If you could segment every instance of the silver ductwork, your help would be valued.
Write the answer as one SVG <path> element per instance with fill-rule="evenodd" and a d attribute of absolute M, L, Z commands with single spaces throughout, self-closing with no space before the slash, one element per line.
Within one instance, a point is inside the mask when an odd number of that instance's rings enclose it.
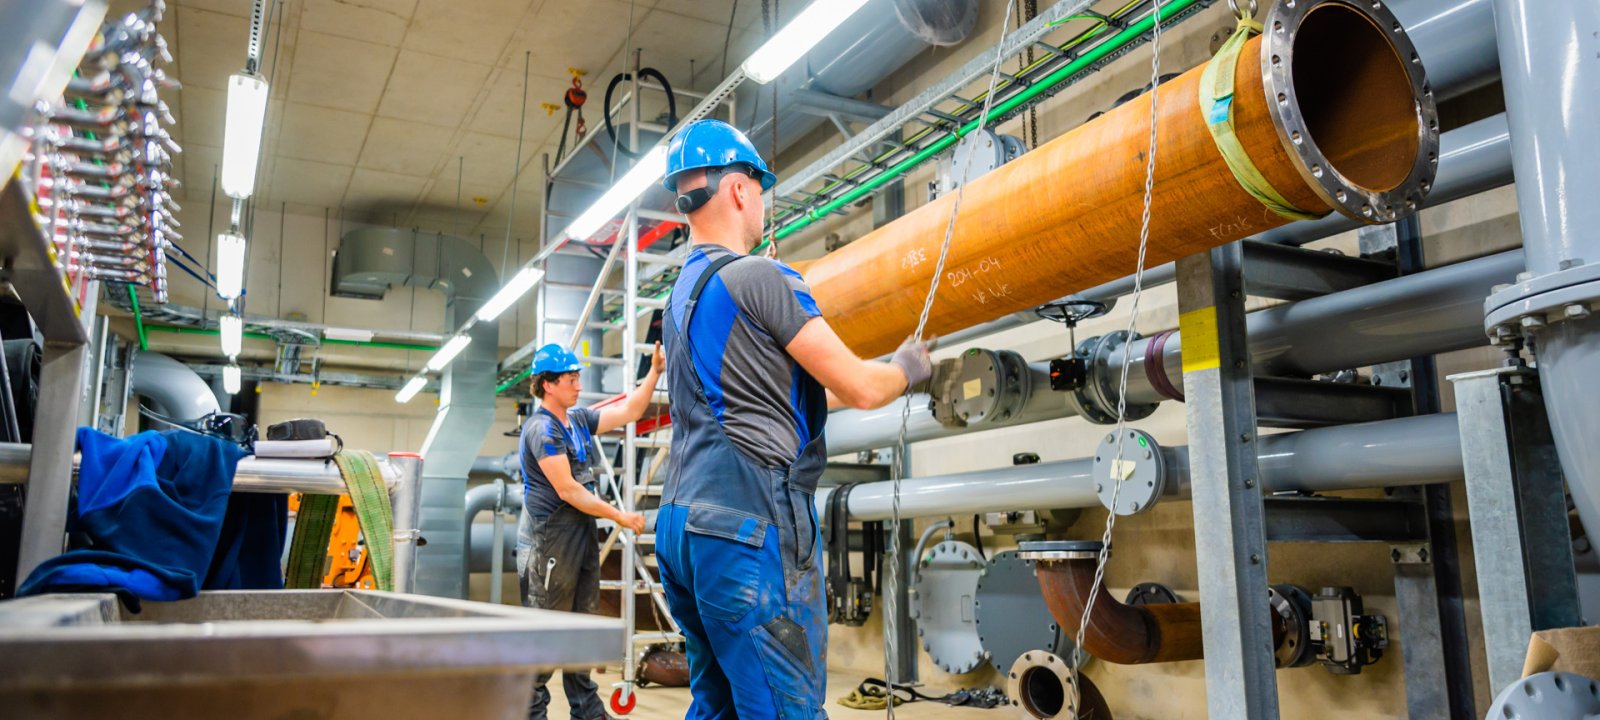
<path fill-rule="evenodd" d="M 192 420 L 220 411 L 220 405 L 210 385 L 185 364 L 166 355 L 152 352 L 143 352 L 136 355 L 131 370 L 132 394 L 149 398 L 156 406 L 152 408 L 171 418 L 179 420 Z"/>
<path fill-rule="evenodd" d="M 460 571 L 466 549 L 466 529 L 462 513 L 468 476 L 494 420 L 499 331 L 498 322 L 478 322 L 468 331 L 472 341 L 441 374 L 438 413 L 420 451 L 424 455 L 420 531 L 427 544 L 419 548 L 416 566 L 416 592 L 447 597 L 465 597 L 466 589 Z M 464 324 L 499 287 L 498 273 L 475 244 L 451 236 L 400 229 L 364 228 L 344 234 L 334 260 L 331 290 L 336 296 L 381 299 L 392 286 L 437 290 L 445 295 L 444 328 L 456 328 Z"/>
<path fill-rule="evenodd" d="M 813 50 L 770 84 L 744 82 L 736 92 L 737 124 L 764 155 L 771 153 L 773 92 L 778 92 L 778 146 L 780 153 L 836 114 L 846 121 L 883 113 L 871 103 L 853 99 L 872 88 L 929 47 L 957 45 L 965 40 L 977 23 L 979 6 L 977 0 L 873 0 L 856 12 L 848 22 L 822 40 Z M 613 141 L 599 128 L 600 135 L 567 158 L 549 192 L 548 209 L 558 229 L 592 204 L 629 163 L 624 157 L 612 174 Z M 671 196 L 655 187 L 642 198 L 645 206 L 665 208 L 671 205 Z M 627 118 L 612 118 L 622 148 L 630 147 L 631 124 Z M 647 148 L 661 139 L 661 133 L 639 128 L 639 144 Z"/>

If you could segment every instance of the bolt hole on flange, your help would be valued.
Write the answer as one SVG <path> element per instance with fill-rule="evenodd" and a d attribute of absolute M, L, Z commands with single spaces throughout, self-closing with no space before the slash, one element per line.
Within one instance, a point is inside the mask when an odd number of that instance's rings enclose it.
<path fill-rule="evenodd" d="M 1325 0 L 1276 4 L 1268 23 L 1275 30 L 1263 37 L 1262 56 L 1269 110 L 1286 148 L 1317 195 L 1340 211 L 1366 223 L 1397 220 L 1399 208 L 1414 210 L 1406 201 L 1419 197 L 1418 188 L 1431 181 L 1436 168 L 1438 141 L 1436 105 L 1420 59 L 1402 26 L 1383 4 L 1350 0 Z"/>

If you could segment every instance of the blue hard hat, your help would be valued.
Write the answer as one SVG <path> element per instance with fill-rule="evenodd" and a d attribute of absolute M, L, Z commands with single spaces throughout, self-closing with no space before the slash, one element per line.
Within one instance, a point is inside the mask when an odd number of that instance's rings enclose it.
<path fill-rule="evenodd" d="M 533 374 L 575 372 L 581 370 L 582 364 L 576 355 L 559 343 L 551 343 L 545 345 L 538 350 L 533 358 L 531 370 Z"/>
<path fill-rule="evenodd" d="M 708 168 L 718 168 L 741 163 L 753 167 L 763 190 L 772 189 L 777 179 L 754 146 L 742 132 L 725 122 L 713 119 L 703 119 L 690 124 L 673 137 L 668 147 L 667 167 L 663 184 L 666 190 L 676 193 L 676 176 L 684 171 Z"/>

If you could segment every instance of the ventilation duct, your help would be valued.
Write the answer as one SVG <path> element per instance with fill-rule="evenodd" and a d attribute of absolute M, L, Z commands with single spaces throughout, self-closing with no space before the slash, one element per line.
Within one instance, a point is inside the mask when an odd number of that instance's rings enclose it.
<path fill-rule="evenodd" d="M 465 597 L 461 567 L 466 549 L 464 502 L 468 476 L 494 420 L 496 371 L 499 340 L 498 322 L 477 322 L 469 332 L 471 343 L 441 374 L 438 413 L 421 449 L 424 458 L 419 529 L 427 544 L 417 549 L 416 592 L 447 597 Z M 331 288 L 334 296 L 380 299 L 395 285 L 441 292 L 445 298 L 444 328 L 462 326 L 500 286 L 496 270 L 475 244 L 450 236 L 401 229 L 369 228 L 346 232 L 335 255 Z"/>

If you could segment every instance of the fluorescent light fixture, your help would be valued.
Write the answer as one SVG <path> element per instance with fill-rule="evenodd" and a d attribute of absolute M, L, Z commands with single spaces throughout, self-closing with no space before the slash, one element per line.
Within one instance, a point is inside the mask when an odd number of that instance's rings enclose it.
<path fill-rule="evenodd" d="M 765 84 L 774 80 L 865 4 L 868 0 L 815 0 L 766 42 L 742 64 L 741 68 L 746 76 L 759 83 Z"/>
<path fill-rule="evenodd" d="M 566 228 L 565 233 L 570 239 L 586 240 L 643 193 L 647 189 L 662 179 L 666 169 L 666 146 L 657 146 L 649 152 L 591 206 Z"/>
<path fill-rule="evenodd" d="M 230 364 L 223 367 L 223 381 L 225 393 L 231 394 L 236 394 L 240 391 L 241 385 L 241 369 L 235 364 Z"/>
<path fill-rule="evenodd" d="M 395 402 L 403 404 L 408 402 L 426 385 L 426 378 L 421 376 L 416 376 L 409 380 L 401 390 L 395 395 Z"/>
<path fill-rule="evenodd" d="M 220 182 L 223 190 L 228 196 L 239 199 L 248 198 L 253 192 L 268 95 L 268 86 L 265 80 L 253 74 L 234 74 L 229 79 L 226 117 L 224 151 Z"/>
<path fill-rule="evenodd" d="M 330 327 L 323 330 L 325 339 L 361 342 L 370 342 L 375 336 L 375 332 L 370 330 L 347 328 L 336 328 Z"/>
<path fill-rule="evenodd" d="M 225 299 L 234 299 L 240 296 L 242 292 L 244 265 L 247 249 L 246 240 L 240 235 L 224 233 L 217 236 L 217 277 L 216 284 L 218 296 Z"/>
<path fill-rule="evenodd" d="M 518 272 L 477 311 L 476 316 L 477 320 L 485 322 L 494 320 L 540 281 L 544 275 L 543 271 L 537 268 L 527 267 Z"/>
<path fill-rule="evenodd" d="M 242 319 L 235 315 L 224 315 L 220 321 L 220 329 L 221 347 L 223 354 L 231 358 L 237 357 L 242 349 L 242 340 L 243 330 Z"/>
<path fill-rule="evenodd" d="M 442 346 L 432 358 L 428 361 L 426 366 L 428 371 L 435 372 L 440 371 L 452 361 L 471 341 L 471 337 L 463 334 L 454 336 Z"/>

